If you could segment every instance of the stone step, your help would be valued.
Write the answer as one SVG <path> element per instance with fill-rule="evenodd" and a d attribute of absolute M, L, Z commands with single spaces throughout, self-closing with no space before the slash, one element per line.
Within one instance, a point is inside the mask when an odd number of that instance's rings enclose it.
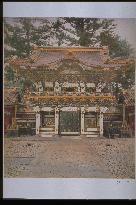
<path fill-rule="evenodd" d="M 61 138 L 66 139 L 81 139 L 81 136 L 79 134 L 78 136 L 72 135 L 74 136 L 70 135 L 69 136 L 67 135 L 63 135 L 65 136 L 61 136 Z"/>
<path fill-rule="evenodd" d="M 91 138 L 95 137 L 99 137 L 99 135 L 97 134 L 93 135 L 95 134 L 88 134 L 90 135 L 86 135 L 86 137 Z"/>
<path fill-rule="evenodd" d="M 45 137 L 50 138 L 51 137 L 52 139 L 53 135 L 52 134 L 48 134 L 40 133 L 40 137 Z"/>
<path fill-rule="evenodd" d="M 42 132 L 49 131 L 53 131 L 55 129 L 51 127 L 47 127 L 49 128 L 41 128 L 38 130 Z"/>
<path fill-rule="evenodd" d="M 84 134 L 89 135 L 99 135 L 101 133 L 97 131 L 96 132 L 92 131 L 93 132 L 88 132 L 87 134 L 87 132 Z"/>

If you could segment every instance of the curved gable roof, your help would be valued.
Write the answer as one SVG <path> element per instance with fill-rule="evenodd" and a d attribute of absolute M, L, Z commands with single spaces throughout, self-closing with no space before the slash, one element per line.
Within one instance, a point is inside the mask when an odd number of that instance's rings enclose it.
<path fill-rule="evenodd" d="M 85 47 L 77 48 L 63 48 L 57 47 L 59 48 L 54 48 L 48 47 L 50 48 L 36 48 L 34 49 L 32 54 L 29 59 L 16 59 L 10 62 L 17 65 L 26 66 L 28 65 L 32 67 L 45 66 L 49 66 L 57 63 L 62 61 L 64 59 L 71 59 L 76 61 L 76 59 L 80 63 L 84 65 L 89 66 L 109 68 L 119 67 L 126 64 L 127 63 L 129 63 L 129 59 L 117 60 L 119 59 L 110 59 L 109 53 L 107 47 L 93 48 L 83 48 Z"/>

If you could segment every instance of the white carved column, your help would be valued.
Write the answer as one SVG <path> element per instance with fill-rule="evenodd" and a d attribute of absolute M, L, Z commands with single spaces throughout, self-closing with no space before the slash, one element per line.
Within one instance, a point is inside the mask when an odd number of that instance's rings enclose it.
<path fill-rule="evenodd" d="M 83 93 L 85 92 L 85 83 L 83 82 L 80 83 L 80 88 L 81 88 L 80 92 Z"/>
<path fill-rule="evenodd" d="M 103 117 L 104 113 L 109 109 L 106 107 L 101 107 L 100 110 L 100 136 L 103 136 Z"/>
<path fill-rule="evenodd" d="M 40 112 L 36 113 L 36 134 L 39 134 L 40 122 L 40 113 L 38 113 Z"/>
<path fill-rule="evenodd" d="M 77 90 L 78 94 L 80 94 L 81 88 L 80 87 L 80 83 L 78 83 L 78 89 Z"/>
<path fill-rule="evenodd" d="M 59 109 L 57 108 L 55 108 L 55 134 L 58 134 L 59 120 Z"/>
<path fill-rule="evenodd" d="M 84 134 L 84 116 L 85 110 L 84 112 L 84 107 L 81 107 L 81 134 Z"/>
<path fill-rule="evenodd" d="M 58 95 L 61 93 L 61 88 L 58 82 L 55 82 L 54 91 L 55 94 Z"/>

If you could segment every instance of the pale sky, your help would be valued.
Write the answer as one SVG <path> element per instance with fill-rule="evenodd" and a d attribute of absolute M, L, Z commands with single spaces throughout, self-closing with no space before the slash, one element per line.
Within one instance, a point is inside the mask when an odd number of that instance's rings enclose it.
<path fill-rule="evenodd" d="M 126 39 L 131 45 L 134 48 L 136 48 L 136 19 L 132 18 L 125 18 L 127 19 L 123 18 L 122 19 L 120 18 L 116 19 L 114 19 L 116 24 L 117 24 L 116 32 L 120 35 L 118 36 L 121 36 L 122 39 Z M 11 18 L 9 18 L 10 22 L 12 22 L 12 20 L 15 21 Z M 56 19 L 54 18 L 47 18 L 50 19 Z"/>
<path fill-rule="evenodd" d="M 136 48 L 136 19 L 130 18 L 128 19 L 115 19 L 115 23 L 117 23 L 117 31 L 119 35 L 123 38 L 124 38 L 131 44 L 133 48 Z"/>
<path fill-rule="evenodd" d="M 118 25 L 117 28 L 119 35 L 120 35 L 128 41 L 132 46 L 136 48 L 136 15 L 136 3 L 134 2 L 80 2 L 55 2 L 57 3 L 49 2 L 16 2 L 4 2 L 4 17 L 46 17 L 56 16 L 67 17 L 77 17 L 108 18 L 113 18 L 115 19 L 117 17 L 116 21 Z"/>

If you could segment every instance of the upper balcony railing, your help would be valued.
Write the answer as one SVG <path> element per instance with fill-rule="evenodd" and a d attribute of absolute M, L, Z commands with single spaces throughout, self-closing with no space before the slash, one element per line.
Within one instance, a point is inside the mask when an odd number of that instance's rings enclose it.
<path fill-rule="evenodd" d="M 60 99 L 64 100 L 67 99 L 65 100 L 70 99 L 89 100 L 107 100 L 114 101 L 116 100 L 115 96 L 109 95 L 105 96 L 107 95 L 26 95 L 23 97 L 27 100 L 44 100 L 42 99 L 49 100 L 49 99 L 56 100 L 62 100 Z"/>

